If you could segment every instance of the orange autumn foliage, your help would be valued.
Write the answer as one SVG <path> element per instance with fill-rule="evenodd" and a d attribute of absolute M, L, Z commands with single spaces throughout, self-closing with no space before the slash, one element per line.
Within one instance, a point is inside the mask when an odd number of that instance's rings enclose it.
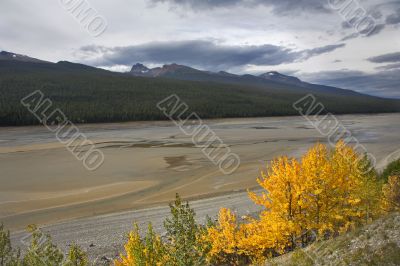
<path fill-rule="evenodd" d="M 262 189 L 262 193 L 249 192 L 249 197 L 257 204 L 264 207 L 258 218 L 250 219 L 240 225 L 236 223 L 236 218 L 230 210 L 221 209 L 218 222 L 215 228 L 209 228 L 207 237 L 213 247 L 210 256 L 218 256 L 223 261 L 224 255 L 235 254 L 248 256 L 252 261 L 259 261 L 271 254 L 281 253 L 305 245 L 317 237 L 328 237 L 347 230 L 357 224 L 363 223 L 377 214 L 378 193 L 380 186 L 375 173 L 366 171 L 366 159 L 356 153 L 352 147 L 346 145 L 340 140 L 332 151 L 322 144 L 317 144 L 313 147 L 299 160 L 283 156 L 273 160 L 266 171 L 261 172 L 261 177 L 257 180 Z"/>
<path fill-rule="evenodd" d="M 217 256 L 221 252 L 228 254 L 235 254 L 239 252 L 237 248 L 239 240 L 240 235 L 239 231 L 239 227 L 236 221 L 236 217 L 232 211 L 225 208 L 221 208 L 219 214 L 218 222 L 217 226 L 209 228 L 208 233 L 209 238 L 211 238 L 213 244 L 209 253 L 212 256 Z"/>

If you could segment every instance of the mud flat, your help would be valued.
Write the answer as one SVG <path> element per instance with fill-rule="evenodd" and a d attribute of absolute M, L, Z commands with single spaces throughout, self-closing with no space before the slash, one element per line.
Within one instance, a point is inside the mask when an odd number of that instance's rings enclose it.
<path fill-rule="evenodd" d="M 202 154 L 201 147 L 194 146 L 190 137 L 183 134 L 171 122 L 140 122 L 109 124 L 78 125 L 81 131 L 87 135 L 105 155 L 104 164 L 95 171 L 89 171 L 70 153 L 44 127 L 12 127 L 0 128 L 0 220 L 10 229 L 19 230 L 32 223 L 43 225 L 131 210 L 137 210 L 157 206 L 164 206 L 173 199 L 176 192 L 188 199 L 203 199 L 214 196 L 227 194 L 256 186 L 256 178 L 267 162 L 279 155 L 299 156 L 317 141 L 327 143 L 327 138 L 321 135 L 301 117 L 222 119 L 205 121 L 241 160 L 240 167 L 232 175 L 225 175 Z M 385 165 L 387 156 L 400 148 L 400 114 L 382 114 L 378 115 L 349 115 L 337 116 L 343 125 L 377 158 L 378 168 Z M 131 226 L 130 220 L 124 227 Z"/>

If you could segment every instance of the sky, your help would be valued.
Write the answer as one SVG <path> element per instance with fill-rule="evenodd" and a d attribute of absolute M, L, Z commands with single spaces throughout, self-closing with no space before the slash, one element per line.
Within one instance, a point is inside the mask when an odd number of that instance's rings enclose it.
<path fill-rule="evenodd" d="M 115 71 L 129 71 L 132 65 L 139 62 L 151 67 L 174 63 L 182 64 L 209 71 L 226 71 L 238 74 L 260 74 L 271 70 L 296 76 L 305 81 L 340 87 L 383 97 L 400 98 L 400 1 L 382 0 L 175 0 L 0 0 L 0 49 L 54 62 L 65 60 L 82 63 Z M 99 26 L 98 31 L 88 28 L 88 23 L 96 18 Z M 88 11 L 88 17 L 83 19 L 81 11 Z"/>

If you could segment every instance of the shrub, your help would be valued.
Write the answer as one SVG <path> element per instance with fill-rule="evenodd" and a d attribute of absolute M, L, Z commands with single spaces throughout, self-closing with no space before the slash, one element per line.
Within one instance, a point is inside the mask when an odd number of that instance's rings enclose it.
<path fill-rule="evenodd" d="M 10 232 L 5 230 L 3 224 L 1 224 L 0 227 L 0 266 L 14 266 L 21 265 L 19 257 L 20 257 L 19 251 L 14 250 L 12 247 L 10 237 Z"/>
<path fill-rule="evenodd" d="M 380 176 L 385 182 L 387 182 L 389 177 L 395 175 L 400 175 L 400 159 L 398 159 L 388 164 Z"/>
<path fill-rule="evenodd" d="M 56 266 L 60 265 L 67 266 L 84 266 L 88 265 L 88 261 L 86 253 L 78 246 L 74 244 L 70 248 L 68 256 L 64 261 L 64 256 L 55 244 L 53 244 L 50 236 L 44 234 L 34 225 L 28 226 L 28 231 L 31 235 L 31 239 L 30 244 L 22 260 L 20 257 L 20 251 L 12 248 L 11 244 L 9 231 L 6 232 L 3 225 L 0 225 L 0 266 Z"/>
<path fill-rule="evenodd" d="M 68 260 L 65 264 L 65 266 L 87 266 L 88 264 L 88 259 L 87 255 L 78 245 L 74 244 L 72 244 L 69 250 L 68 255 Z"/>
<path fill-rule="evenodd" d="M 198 239 L 200 232 L 200 228 L 195 219 L 195 214 L 194 210 L 190 208 L 188 202 L 183 203 L 179 195 L 177 194 L 174 202 L 169 205 L 170 209 L 171 217 L 166 219 L 164 222 L 164 226 L 167 232 L 168 243 L 167 248 L 169 256 L 174 262 L 177 265 L 183 266 L 198 265 L 201 261 L 203 259 L 202 252 Z"/>
<path fill-rule="evenodd" d="M 28 230 L 32 235 L 31 242 L 26 254 L 23 259 L 23 264 L 26 265 L 42 266 L 47 266 L 62 265 L 63 260 L 64 256 L 62 252 L 58 249 L 56 245 L 52 243 L 51 237 L 49 235 L 45 235 L 34 225 L 28 226 Z"/>

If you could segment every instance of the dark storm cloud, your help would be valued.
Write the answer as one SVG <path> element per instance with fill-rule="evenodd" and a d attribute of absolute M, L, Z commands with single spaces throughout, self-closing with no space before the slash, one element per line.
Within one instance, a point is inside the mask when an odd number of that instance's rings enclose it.
<path fill-rule="evenodd" d="M 396 52 L 394 53 L 390 53 L 377 56 L 368 58 L 367 60 L 374 63 L 391 63 L 400 62 L 400 52 Z"/>
<path fill-rule="evenodd" d="M 263 45 L 248 45 L 244 46 L 234 45 L 218 45 L 210 41 L 204 41 L 192 40 L 190 41 L 164 42 L 156 42 L 139 45 L 109 48 L 98 46 L 86 46 L 81 48 L 81 52 L 85 53 L 88 56 L 98 54 L 97 58 L 88 62 L 98 66 L 131 65 L 137 62 L 155 64 L 174 63 L 183 64 L 209 70 L 228 69 L 243 66 L 250 64 L 255 65 L 278 65 L 282 64 L 302 61 L 315 56 L 333 51 L 344 46 L 344 44 L 330 45 L 299 51 L 295 51 L 291 49 L 279 46 L 267 44 Z"/>
<path fill-rule="evenodd" d="M 243 6 L 252 7 L 259 5 L 267 6 L 272 8 L 273 12 L 277 14 L 297 14 L 301 11 L 308 12 L 331 12 L 331 9 L 327 5 L 327 1 L 315 0 L 248 0 L 216 0 L 212 1 L 192 0 L 151 0 L 152 3 L 168 3 L 173 6 L 177 6 L 188 7 L 196 11 L 207 9 L 211 9 L 225 7 Z"/>
<path fill-rule="evenodd" d="M 346 89 L 349 89 L 372 95 L 391 98 L 400 98 L 400 69 L 394 69 L 396 70 L 382 71 L 374 74 L 370 74 L 359 71 L 342 70 L 338 71 L 328 71 L 306 74 L 302 76 L 304 80 L 320 84 L 334 86 Z"/>

